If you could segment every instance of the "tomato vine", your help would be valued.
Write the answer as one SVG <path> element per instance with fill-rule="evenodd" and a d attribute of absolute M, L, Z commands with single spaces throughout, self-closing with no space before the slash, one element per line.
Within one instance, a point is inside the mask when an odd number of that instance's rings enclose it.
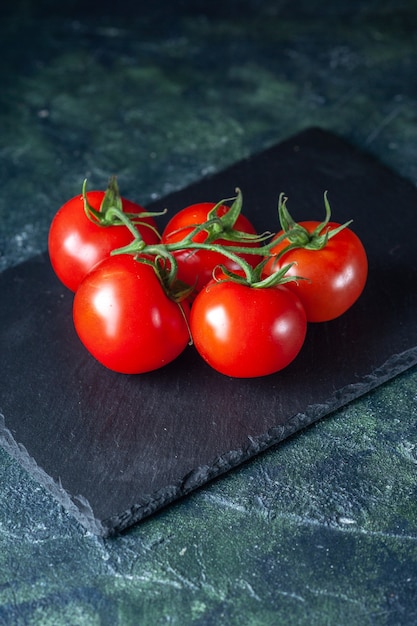
<path fill-rule="evenodd" d="M 306 335 L 307 323 L 329 321 L 347 311 L 358 298 L 365 286 L 368 269 L 366 253 L 359 239 L 350 228 L 351 220 L 342 224 L 331 221 L 331 210 L 326 191 L 324 195 L 325 216 L 322 221 L 295 222 L 288 209 L 286 196 L 281 192 L 278 199 L 278 232 L 266 231 L 259 234 L 242 212 L 244 196 L 238 187 L 234 196 L 215 203 L 196 203 L 173 215 L 161 235 L 156 220 L 167 212 L 149 212 L 139 205 L 121 197 L 116 178 L 112 177 L 105 191 L 87 191 L 87 180 L 83 182 L 82 193 L 61 207 L 51 224 L 48 242 L 52 266 L 63 283 L 75 292 L 73 318 L 80 339 L 95 358 L 109 368 L 123 373 L 140 373 L 161 367 L 179 356 L 191 338 L 197 350 L 208 363 L 223 374 L 244 377 L 267 375 L 289 365 L 301 349 Z"/>

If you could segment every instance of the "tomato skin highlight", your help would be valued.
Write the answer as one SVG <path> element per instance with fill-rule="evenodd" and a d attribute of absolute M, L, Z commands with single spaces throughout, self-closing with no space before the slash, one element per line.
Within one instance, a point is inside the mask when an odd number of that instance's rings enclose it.
<path fill-rule="evenodd" d="M 190 286 L 195 286 L 195 291 L 199 292 L 212 278 L 214 268 L 221 264 L 232 271 L 240 270 L 240 266 L 220 253 L 204 250 L 183 250 L 172 252 L 178 264 L 178 279 Z M 208 214 L 217 204 L 209 202 L 204 202 L 188 206 L 176 213 L 167 224 L 162 234 L 162 242 L 166 244 L 179 242 L 192 231 L 194 227 L 207 221 Z M 240 213 L 234 225 L 235 230 L 255 235 L 256 231 L 250 220 Z M 232 249 L 236 246 L 259 247 L 259 243 L 245 243 L 228 241 L 220 238 L 215 241 L 216 244 L 228 246 Z M 263 259 L 259 256 L 254 254 L 242 254 L 241 257 L 254 267 Z M 207 234 L 204 230 L 193 237 L 193 242 L 202 243 L 206 240 Z M 225 215 L 229 210 L 228 206 L 220 205 L 216 212 L 218 217 Z"/>
<path fill-rule="evenodd" d="M 75 329 L 81 341 L 90 353 L 104 366 L 116 372 L 127 374 L 139 374 L 157 369 L 171 362 L 185 349 L 190 339 L 189 332 L 186 320 L 189 316 L 189 305 L 185 302 L 179 304 L 170 299 L 165 293 L 153 268 L 137 261 L 130 255 L 121 254 L 107 258 L 93 268 L 81 283 L 74 297 L 73 318 Z"/>
<path fill-rule="evenodd" d="M 58 211 L 51 222 L 48 238 L 48 248 L 51 264 L 57 276 L 66 287 L 75 292 L 82 279 L 97 263 L 109 256 L 112 250 L 127 245 L 133 241 L 133 235 L 125 225 L 100 226 L 89 219 L 85 213 L 83 197 L 81 194 L 67 201 Z M 86 194 L 89 203 L 94 210 L 99 210 L 105 194 L 105 191 L 90 191 Z M 139 226 L 138 229 L 147 244 L 159 243 L 159 236 L 152 229 L 145 226 Z M 122 197 L 123 212 L 140 215 L 145 209 L 139 205 Z M 149 217 L 142 220 L 156 229 L 156 222 Z"/>
<path fill-rule="evenodd" d="M 265 288 L 255 288 L 229 281 L 212 281 L 197 295 L 191 310 L 190 327 L 195 347 L 204 360 L 216 370 L 225 375 L 238 378 L 249 378 L 268 375 L 277 372 L 291 363 L 299 353 L 305 340 L 307 324 L 305 311 L 297 297 L 283 285 Z"/>
<path fill-rule="evenodd" d="M 303 248 L 296 248 L 287 252 L 276 262 L 273 257 L 268 261 L 264 269 L 264 274 L 268 275 L 288 264 L 293 263 L 287 274 L 289 276 L 299 276 L 304 279 L 285 283 L 287 287 L 299 297 L 306 311 L 308 322 L 322 322 L 329 321 L 338 317 L 344 313 L 354 304 L 361 294 L 365 286 L 368 273 L 368 264 L 366 252 L 358 236 L 347 227 L 329 239 L 323 248 L 319 250 L 311 250 Z M 271 254 L 278 254 L 290 243 L 288 239 L 284 240 L 271 248 Z M 313 232 L 320 222 L 314 221 L 304 221 L 299 224 L 307 229 L 309 233 Z M 329 222 L 325 229 L 330 230 L 339 227 L 339 223 Z M 282 231 L 275 236 L 283 235 Z"/>

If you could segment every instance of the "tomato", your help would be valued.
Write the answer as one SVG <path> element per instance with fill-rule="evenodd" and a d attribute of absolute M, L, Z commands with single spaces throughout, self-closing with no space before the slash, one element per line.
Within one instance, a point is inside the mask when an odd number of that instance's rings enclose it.
<path fill-rule="evenodd" d="M 214 268 L 221 264 L 232 271 L 240 270 L 240 265 L 220 253 L 206 250 L 184 250 L 172 252 L 178 264 L 178 272 L 177 276 L 179 280 L 190 286 L 194 286 L 197 292 L 211 280 Z M 162 233 L 162 243 L 169 244 L 179 242 L 192 231 L 194 227 L 203 224 L 207 221 L 209 212 L 215 207 L 216 203 L 206 202 L 191 205 L 181 210 L 172 217 Z M 254 235 L 256 234 L 256 230 L 250 221 L 244 215 L 239 214 L 234 225 L 235 230 Z M 221 238 L 215 240 L 216 244 L 233 247 L 237 246 L 258 247 L 258 243 L 253 242 L 247 243 L 228 241 Z M 260 256 L 253 254 L 240 254 L 251 266 L 257 265 L 261 260 Z M 193 237 L 193 242 L 202 243 L 207 239 L 207 231 L 201 231 Z M 221 204 L 215 213 L 219 218 L 223 216 L 229 211 L 230 207 Z"/>
<path fill-rule="evenodd" d="M 101 226 L 89 219 L 86 214 L 84 208 L 83 196 L 80 194 L 66 202 L 58 211 L 51 223 L 48 240 L 48 247 L 51 264 L 57 276 L 65 286 L 74 291 L 91 268 L 104 258 L 108 257 L 112 250 L 127 245 L 132 242 L 133 236 L 127 227 L 122 225 Z M 153 218 L 147 217 L 142 221 L 153 228 L 139 225 L 138 229 L 146 243 L 152 244 L 159 242 L 159 237 L 156 232 L 156 224 Z M 98 211 L 105 196 L 105 191 L 91 191 L 86 193 L 88 201 L 92 208 Z M 121 197 L 123 212 L 140 215 L 144 210 L 141 206 Z"/>
<path fill-rule="evenodd" d="M 106 258 L 92 269 L 81 283 L 74 297 L 73 318 L 75 329 L 82 343 L 97 360 L 109 369 L 122 373 L 135 374 L 151 371 L 161 367 L 175 359 L 186 347 L 190 339 L 187 321 L 189 314 L 189 307 L 186 302 L 179 304 L 168 298 L 153 268 L 136 260 L 131 255 L 121 254 Z"/>
<path fill-rule="evenodd" d="M 268 375 L 285 368 L 297 355 L 301 349 L 306 335 L 306 315 L 299 299 L 283 285 L 265 288 L 249 286 L 230 281 L 220 281 L 212 280 L 197 296 L 192 306 L 190 321 L 191 333 L 195 347 L 206 362 L 216 370 L 228 376 L 246 378 Z"/>
<path fill-rule="evenodd" d="M 299 297 L 306 311 L 308 322 L 322 322 L 331 320 L 341 315 L 349 309 L 360 296 L 366 283 L 368 271 L 368 264 L 366 252 L 363 245 L 357 235 L 350 228 L 346 227 L 328 239 L 326 244 L 320 249 L 295 248 L 286 252 L 277 262 L 272 256 L 264 268 L 266 276 L 288 264 L 293 263 L 287 274 L 289 276 L 301 276 L 303 280 L 291 281 L 285 284 L 288 288 Z M 271 254 L 278 254 L 291 242 L 286 238 L 271 248 Z M 298 224 L 311 233 L 320 225 L 318 221 L 305 221 Z M 324 229 L 330 231 L 341 226 L 338 223 L 328 222 Z M 282 232 L 276 236 L 281 237 Z"/>

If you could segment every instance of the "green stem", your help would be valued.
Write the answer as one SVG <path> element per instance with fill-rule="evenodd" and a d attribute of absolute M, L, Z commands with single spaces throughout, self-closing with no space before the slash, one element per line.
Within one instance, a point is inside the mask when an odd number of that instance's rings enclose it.
<path fill-rule="evenodd" d="M 109 207 L 106 212 L 106 217 L 111 220 L 113 218 L 117 218 L 123 225 L 127 227 L 132 234 L 135 240 L 139 240 L 142 241 L 142 238 L 138 230 L 132 220 L 121 210 L 115 207 Z"/>
<path fill-rule="evenodd" d="M 231 247 L 215 244 L 191 243 L 186 246 L 186 250 L 206 250 L 212 252 L 219 253 L 235 263 L 242 269 L 249 283 L 252 281 L 253 273 L 253 267 L 245 260 L 239 256 L 236 252 L 232 252 Z M 184 247 L 177 244 L 167 244 L 166 246 L 170 252 L 181 251 Z M 233 250 L 237 250 L 235 246 Z M 247 248 L 252 251 L 252 248 Z M 239 251 L 241 252 L 244 248 Z"/>

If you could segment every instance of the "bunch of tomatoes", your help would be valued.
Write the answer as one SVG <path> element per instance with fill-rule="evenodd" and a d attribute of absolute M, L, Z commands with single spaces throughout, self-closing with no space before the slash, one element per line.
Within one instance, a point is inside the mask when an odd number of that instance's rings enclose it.
<path fill-rule="evenodd" d="M 112 177 L 105 191 L 86 191 L 86 181 L 81 194 L 71 199 L 60 208 L 50 226 L 48 246 L 52 267 L 63 284 L 75 293 L 73 304 L 73 322 L 79 338 L 91 355 L 109 369 L 126 374 L 139 374 L 157 369 L 173 361 L 191 344 L 211 367 L 227 376 L 245 378 L 269 375 L 288 366 L 302 349 L 309 323 L 329 321 L 341 315 L 352 306 L 364 289 L 368 271 L 367 255 L 361 241 L 348 225 L 330 221 L 330 206 L 324 193 L 325 220 L 295 223 L 288 210 L 282 193 L 278 201 L 279 232 L 258 234 L 249 219 L 242 214 L 242 195 L 239 189 L 231 200 L 193 204 L 175 213 L 161 233 L 157 225 L 158 214 L 148 212 L 140 205 L 121 197 L 116 179 Z"/>

